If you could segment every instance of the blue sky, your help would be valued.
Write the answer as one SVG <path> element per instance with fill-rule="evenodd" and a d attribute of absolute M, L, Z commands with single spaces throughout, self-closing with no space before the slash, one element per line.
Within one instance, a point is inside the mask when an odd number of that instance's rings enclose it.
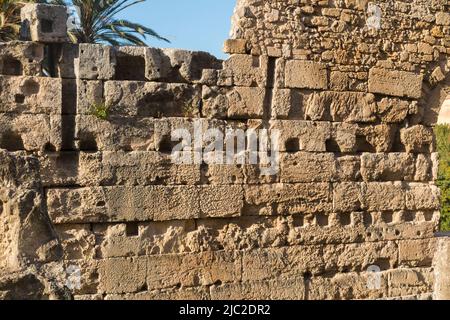
<path fill-rule="evenodd" d="M 195 50 L 207 51 L 220 58 L 225 58 L 225 54 L 221 53 L 224 40 L 228 38 L 230 27 L 230 21 L 236 0 L 149 0 L 128 9 L 120 16 L 145 25 L 152 28 L 161 35 L 171 40 L 170 44 L 150 38 L 147 41 L 149 46 L 158 47 L 165 47 Z"/>

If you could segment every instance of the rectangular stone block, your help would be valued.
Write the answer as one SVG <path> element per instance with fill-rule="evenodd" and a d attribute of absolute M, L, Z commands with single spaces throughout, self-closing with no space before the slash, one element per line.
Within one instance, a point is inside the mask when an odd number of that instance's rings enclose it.
<path fill-rule="evenodd" d="M 190 164 L 174 164 L 170 155 L 152 151 L 145 151 L 123 152 L 125 151 L 111 152 L 102 152 L 101 169 L 101 177 L 102 185 L 128 185 L 132 186 L 137 185 L 154 185 L 158 184 L 179 185 L 193 185 L 200 184 L 201 180 L 201 174 L 200 165 Z"/>
<path fill-rule="evenodd" d="M 266 215 L 281 214 L 281 215 L 302 213 L 325 212 L 332 210 L 332 199 L 330 185 L 327 183 L 306 183 L 302 184 L 286 184 L 256 185 L 252 185 L 245 188 L 245 200 L 244 215 Z"/>
<path fill-rule="evenodd" d="M 39 43 L 15 41 L 0 43 L 0 74 L 4 75 L 19 76 L 23 75 L 26 76 L 42 76 L 42 64 L 44 57 L 44 45 Z"/>
<path fill-rule="evenodd" d="M 328 74 L 326 66 L 323 64 L 318 63 L 309 61 L 297 60 L 287 60 L 285 67 L 285 86 L 288 88 L 296 88 L 319 89 L 327 89 L 328 85 Z"/>
<path fill-rule="evenodd" d="M 147 264 L 147 258 L 116 258 L 99 261 L 99 293 L 130 293 L 142 291 L 142 289 L 146 286 Z"/>
<path fill-rule="evenodd" d="M 103 119 L 95 115 L 76 115 L 75 141 L 76 140 L 78 149 L 85 151 L 116 151 L 120 150 L 133 151 L 138 151 L 155 150 L 155 137 L 154 133 L 155 123 L 155 119 L 151 118 L 146 118 L 138 119 L 119 117 Z"/>
<path fill-rule="evenodd" d="M 87 80 L 77 79 L 76 98 L 76 113 L 79 115 L 94 115 L 99 107 L 100 106 L 104 105 L 105 107 L 110 106 L 106 104 L 105 98 L 106 96 L 104 90 L 104 82 L 96 80 Z"/>
<path fill-rule="evenodd" d="M 369 92 L 401 97 L 407 97 L 417 99 L 419 99 L 422 95 L 423 75 L 410 72 L 390 70 L 375 68 L 369 70 Z"/>
<path fill-rule="evenodd" d="M 24 150 L 31 151 L 60 150 L 61 146 L 61 120 L 60 116 L 50 116 L 43 114 L 0 114 L 0 148 L 12 151 Z"/>
<path fill-rule="evenodd" d="M 273 91 L 272 102 L 272 119 L 304 119 L 304 103 L 305 97 L 299 90 L 291 89 L 279 89 L 275 88 Z"/>
<path fill-rule="evenodd" d="M 347 300 L 370 299 L 377 299 L 385 297 L 388 291 L 388 281 L 385 272 L 380 273 L 379 287 L 369 288 L 368 285 L 373 282 L 373 273 L 367 272 L 352 272 L 348 273 L 337 273 L 330 277 L 315 276 L 310 281 L 308 295 L 309 299 L 314 300 Z"/>
<path fill-rule="evenodd" d="M 218 252 L 207 252 L 195 254 L 171 255 L 160 255 L 148 257 L 147 266 L 147 282 L 149 290 L 174 287 L 179 286 L 183 287 L 206 286 L 216 283 L 230 283 L 240 281 L 242 272 L 241 269 L 241 255 L 237 252 L 230 252 L 220 251 Z"/>
<path fill-rule="evenodd" d="M 245 54 L 249 53 L 247 40 L 243 39 L 227 39 L 224 44 L 224 46 L 223 50 L 225 53 L 232 54 Z"/>
<path fill-rule="evenodd" d="M 22 77 L 0 76 L 0 99 L 2 103 L 0 105 L 0 112 L 4 113 L 31 114 L 61 115 L 62 111 L 62 83 L 61 79 L 42 77 Z"/>
<path fill-rule="evenodd" d="M 281 281 L 302 277 L 306 272 L 317 273 L 324 269 L 324 263 L 320 246 L 293 246 L 282 248 L 273 248 L 244 251 L 242 259 L 242 280 L 244 283 L 248 281 L 264 281 L 274 279 Z"/>
<path fill-rule="evenodd" d="M 281 178 L 280 182 L 285 183 L 310 182 L 326 182 L 331 181 L 336 170 L 335 163 L 335 156 L 331 153 L 319 153 L 321 154 L 304 152 L 300 152 L 296 153 L 283 153 L 281 156 Z"/>
<path fill-rule="evenodd" d="M 241 215 L 244 205 L 244 192 L 242 186 L 201 186 L 199 190 L 200 194 L 200 203 L 201 217 L 228 217 Z"/>
<path fill-rule="evenodd" d="M 61 43 L 68 42 L 67 29 L 67 25 L 68 15 L 66 6 L 42 4 L 26 4 L 21 9 L 21 19 L 22 23 L 21 28 L 21 35 L 24 39 L 34 41 L 32 42 L 51 43 Z"/>
<path fill-rule="evenodd" d="M 223 119 L 227 118 L 232 119 L 243 119 L 254 118 L 259 119 L 263 117 L 264 113 L 264 107 L 266 91 L 264 88 L 254 87 L 242 87 L 224 88 L 203 86 L 202 94 L 203 106 L 202 110 L 204 115 L 210 118 L 216 118 Z"/>
<path fill-rule="evenodd" d="M 327 142 L 331 137 L 331 124 L 327 122 L 296 121 L 294 120 L 272 120 L 270 123 L 270 130 L 278 130 L 279 134 L 280 134 L 278 147 L 280 152 L 296 152 L 300 151 L 321 152 L 327 152 Z"/>
<path fill-rule="evenodd" d="M 260 300 L 258 299 L 267 300 L 305 300 L 305 287 L 304 280 L 301 276 L 296 278 L 286 279 L 275 279 L 264 281 L 250 281 L 225 284 L 218 286 L 211 286 L 211 299 L 214 300 Z"/>
<path fill-rule="evenodd" d="M 416 296 L 421 294 L 425 294 L 433 292 L 434 280 L 433 270 L 430 268 L 413 268 L 415 269 L 398 268 L 387 272 L 387 276 L 389 280 L 389 297 Z"/>
<path fill-rule="evenodd" d="M 79 44 L 79 58 L 75 62 L 75 71 L 77 78 L 89 80 L 108 80 L 113 79 L 115 75 L 116 59 L 114 51 L 112 47 L 98 44 Z"/>
<path fill-rule="evenodd" d="M 117 115 L 135 117 L 153 117 L 157 118 L 166 117 L 199 117 L 201 108 L 201 87 L 185 84 L 172 84 L 151 82 L 123 81 L 106 81 L 104 91 L 105 103 L 109 108 L 110 115 Z"/>
<path fill-rule="evenodd" d="M 344 182 L 335 184 L 333 186 L 334 210 L 339 211 L 355 211 L 363 209 L 371 211 L 388 210 L 386 211 L 398 210 L 402 210 L 406 209 L 406 193 L 405 186 L 399 182 L 384 182 L 362 183 Z"/>
<path fill-rule="evenodd" d="M 360 122 L 362 123 L 373 122 L 377 119 L 376 114 L 377 108 L 374 95 L 370 94 L 353 92 L 319 92 L 311 95 L 306 103 L 305 110 L 305 114 L 309 119 L 317 121 L 321 120 L 325 121 L 346 122 Z"/>
<path fill-rule="evenodd" d="M 53 223 L 72 223 L 133 221 L 160 221 L 198 218 L 200 214 L 199 201 L 199 191 L 194 187 L 185 186 L 173 187 L 158 186 L 138 187 L 105 187 L 70 189 L 47 189 L 47 198 L 48 211 Z"/>
<path fill-rule="evenodd" d="M 250 87 L 257 86 L 265 88 L 267 84 L 268 60 L 268 56 L 256 56 L 240 54 L 234 54 L 223 63 L 223 70 L 229 72 L 232 76 L 233 81 L 233 85 L 238 86 Z"/>
<path fill-rule="evenodd" d="M 433 211 L 436 210 L 440 210 L 441 206 L 441 193 L 440 188 L 433 184 L 423 183 L 409 183 L 406 190 L 406 205 L 408 209 L 413 210 L 429 210 Z"/>
<path fill-rule="evenodd" d="M 399 262 L 401 266 L 408 267 L 431 267 L 433 259 L 435 255 L 437 243 L 437 239 L 429 238 L 430 239 L 409 240 L 405 240 L 399 241 L 398 248 L 399 246 Z"/>
<path fill-rule="evenodd" d="M 413 181 L 415 177 L 415 158 L 412 154 L 404 153 L 390 153 L 386 154 L 382 153 L 364 153 L 361 157 L 361 170 L 362 176 L 365 181 Z"/>

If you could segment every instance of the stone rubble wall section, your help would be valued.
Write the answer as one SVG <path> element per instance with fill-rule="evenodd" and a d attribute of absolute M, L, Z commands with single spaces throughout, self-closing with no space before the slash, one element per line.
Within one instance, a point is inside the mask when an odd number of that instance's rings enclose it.
<path fill-rule="evenodd" d="M 434 236 L 439 224 L 440 194 L 436 185 L 438 160 L 432 126 L 436 123 L 439 108 L 449 87 L 450 20 L 447 0 L 401 2 L 377 1 L 389 16 L 384 18 L 381 31 L 365 30 L 363 22 L 366 1 L 277 1 L 239 0 L 233 20 L 233 38 L 225 42 L 225 50 L 232 55 L 223 62 L 206 53 L 181 50 L 60 43 L 47 46 L 36 42 L 14 42 L 0 45 L 0 148 L 13 152 L 26 152 L 37 157 L 47 213 L 62 243 L 64 263 L 81 267 L 81 286 L 72 292 L 77 299 L 431 299 L 435 282 L 433 263 L 438 241 Z M 262 176 L 260 165 L 182 165 L 171 162 L 171 131 L 181 127 L 193 131 L 195 119 L 205 128 L 280 129 L 281 168 L 275 176 Z M 55 65 L 54 77 L 43 77 L 44 50 L 51 50 Z M 380 288 L 368 289 L 373 264 L 380 268 Z M 107 119 L 103 119 L 95 109 L 107 107 Z"/>

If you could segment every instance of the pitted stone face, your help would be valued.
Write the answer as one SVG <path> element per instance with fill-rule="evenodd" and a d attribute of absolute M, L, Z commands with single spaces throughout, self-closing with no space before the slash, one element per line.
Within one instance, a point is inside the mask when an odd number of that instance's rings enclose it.
<path fill-rule="evenodd" d="M 0 44 L 0 147 L 10 152 L 0 152 L 0 196 L 4 210 L 0 220 L 12 216 L 17 233 L 1 223 L 0 245 L 14 250 L 0 250 L 1 262 L 14 260 L 20 254 L 30 255 L 38 264 L 58 257 L 55 242 L 45 238 L 38 249 L 14 239 L 20 233 L 52 235 L 41 231 L 50 220 L 62 244 L 64 265 L 77 272 L 72 292 L 79 299 L 275 299 L 311 299 L 430 298 L 434 290 L 443 292 L 436 282 L 449 277 L 435 276 L 433 267 L 440 210 L 440 191 L 436 185 L 438 161 L 433 130 L 442 103 L 449 90 L 450 25 L 447 0 L 382 1 L 348 0 L 336 1 L 238 0 L 233 20 L 232 35 L 224 47 L 231 56 L 223 62 L 207 53 L 143 47 L 113 47 L 97 44 L 55 44 L 55 77 L 42 77 L 44 45 L 30 41 Z M 266 163 L 219 163 L 204 161 L 205 145 L 198 146 L 194 139 L 185 145 L 188 158 L 200 162 L 174 162 L 173 149 L 181 141 L 172 138 L 181 128 L 188 137 L 214 129 L 232 151 L 240 140 L 229 132 L 252 132 L 260 130 L 279 133 L 268 151 L 279 154 L 278 171 L 265 175 Z M 50 15 L 40 17 L 39 38 L 58 31 Z M 32 223 L 17 218 L 20 214 L 40 218 Z M 434 263 L 443 271 L 447 262 L 442 257 Z M 260 160 L 265 153 L 243 152 Z M 21 157 L 14 152 L 33 154 L 35 158 Z M 0 297 L 2 285 L 13 280 L 0 278 Z"/>

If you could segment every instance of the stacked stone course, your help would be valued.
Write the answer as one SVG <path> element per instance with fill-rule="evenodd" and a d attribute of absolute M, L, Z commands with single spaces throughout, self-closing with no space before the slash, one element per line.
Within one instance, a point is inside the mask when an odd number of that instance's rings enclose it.
<path fill-rule="evenodd" d="M 440 195 L 435 183 L 438 163 L 432 126 L 436 123 L 439 108 L 449 90 L 450 17 L 448 0 L 374 1 L 383 11 L 381 30 L 367 27 L 367 0 L 316 1 L 310 0 L 238 0 L 232 27 L 232 39 L 226 41 L 224 50 L 232 55 L 223 62 L 206 53 L 180 50 L 65 43 L 64 37 L 34 38 L 35 42 L 13 42 L 0 45 L 0 147 L 13 157 L 32 153 L 39 167 L 39 182 L 43 187 L 44 208 L 60 241 L 64 264 L 81 267 L 81 286 L 71 292 L 78 299 L 304 299 L 431 298 L 436 282 L 433 261 L 438 241 L 435 237 L 439 221 Z M 182 127 L 193 132 L 195 120 L 204 128 L 280 130 L 280 169 L 276 175 L 263 176 L 260 165 L 176 164 L 171 161 L 171 131 Z M 370 289 L 371 266 L 380 267 L 380 287 Z M 53 52 L 52 77 L 45 77 L 44 52 Z M 1 249 L 11 247 L 8 230 L 0 235 Z M 106 107 L 106 120 L 96 114 L 95 106 Z M 11 200 L 2 198 L 2 208 Z M 1 191 L 8 185 L 2 180 Z"/>

